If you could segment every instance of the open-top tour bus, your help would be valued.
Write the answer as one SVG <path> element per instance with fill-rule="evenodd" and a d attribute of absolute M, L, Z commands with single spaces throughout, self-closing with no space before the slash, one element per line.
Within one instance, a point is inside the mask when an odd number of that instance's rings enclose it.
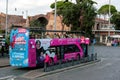
<path fill-rule="evenodd" d="M 10 64 L 11 66 L 22 67 L 35 67 L 43 65 L 44 62 L 49 63 L 52 61 L 54 61 L 54 63 L 57 63 L 59 59 L 60 60 L 65 61 L 73 59 L 80 59 L 88 56 L 88 46 L 90 42 L 89 38 L 82 37 L 80 38 L 62 38 L 40 39 L 30 39 L 29 36 L 29 30 L 22 28 L 18 28 L 16 29 L 12 29 L 10 35 L 10 47 L 9 51 L 10 55 Z"/>

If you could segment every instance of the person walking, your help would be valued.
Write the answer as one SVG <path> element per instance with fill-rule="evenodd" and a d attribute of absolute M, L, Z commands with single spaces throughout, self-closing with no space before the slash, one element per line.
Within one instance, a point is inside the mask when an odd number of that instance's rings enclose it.
<path fill-rule="evenodd" d="M 4 44 L 2 43 L 1 51 L 1 55 L 4 56 Z"/>

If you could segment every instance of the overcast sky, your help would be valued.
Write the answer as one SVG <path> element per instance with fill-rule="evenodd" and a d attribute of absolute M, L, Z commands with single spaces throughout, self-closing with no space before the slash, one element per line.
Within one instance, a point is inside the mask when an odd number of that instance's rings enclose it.
<path fill-rule="evenodd" d="M 44 14 L 48 12 L 52 11 L 52 9 L 50 9 L 50 4 L 54 2 L 56 0 L 8 0 L 8 14 L 19 15 L 23 15 L 25 18 L 26 14 L 27 11 L 28 14 L 26 15 L 31 16 L 39 14 Z M 0 12 L 6 13 L 6 0 L 0 0 Z M 109 0 L 93 0 L 95 1 L 99 4 L 95 5 L 97 7 L 95 8 L 100 8 L 102 5 L 110 3 L 109 2 Z M 120 10 L 120 5 L 119 4 L 120 0 L 111 0 L 111 4 L 115 6 L 116 7 L 119 12 Z M 74 2 L 75 2 L 75 0 L 71 0 Z M 15 9 L 16 7 L 16 11 Z"/>

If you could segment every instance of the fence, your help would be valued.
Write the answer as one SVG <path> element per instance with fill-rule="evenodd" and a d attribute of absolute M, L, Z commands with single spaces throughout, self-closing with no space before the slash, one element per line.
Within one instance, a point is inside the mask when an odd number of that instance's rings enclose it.
<path fill-rule="evenodd" d="M 79 64 L 88 62 L 97 60 L 97 53 L 93 54 L 90 55 L 90 56 L 83 58 L 79 60 L 74 60 L 74 59 L 64 62 L 61 60 L 60 59 L 58 63 L 54 63 L 53 61 L 53 63 L 49 65 L 46 63 L 44 63 L 44 72 L 54 71 L 52 70 L 54 70 L 63 68 L 72 66 L 77 65 Z"/>

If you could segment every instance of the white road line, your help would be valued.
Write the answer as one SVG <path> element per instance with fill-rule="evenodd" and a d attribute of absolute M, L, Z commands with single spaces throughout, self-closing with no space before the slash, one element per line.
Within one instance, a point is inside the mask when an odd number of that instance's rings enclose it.
<path fill-rule="evenodd" d="M 17 78 L 13 75 L 9 75 L 11 76 L 0 77 L 0 80 L 14 80 L 14 78 Z"/>

